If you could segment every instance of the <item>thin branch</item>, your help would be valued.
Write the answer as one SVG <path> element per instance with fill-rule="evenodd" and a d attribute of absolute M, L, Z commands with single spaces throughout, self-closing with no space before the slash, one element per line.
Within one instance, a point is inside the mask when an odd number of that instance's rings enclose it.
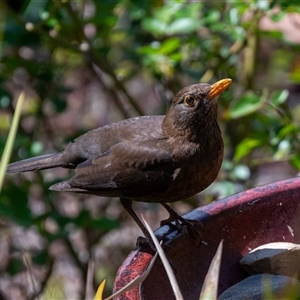
<path fill-rule="evenodd" d="M 78 40 L 81 45 L 83 42 L 88 44 L 88 54 L 90 55 L 91 59 L 101 70 L 109 75 L 112 79 L 117 89 L 121 90 L 131 105 L 141 116 L 143 112 L 141 108 L 131 96 L 130 96 L 122 82 L 119 80 L 114 72 L 112 67 L 109 63 L 105 58 L 99 56 L 93 47 L 90 41 L 85 37 L 83 29 L 83 24 L 79 18 L 77 13 L 75 13 L 70 3 L 71 2 L 66 2 L 65 5 L 72 19 L 78 35 Z"/>
<path fill-rule="evenodd" d="M 50 262 L 49 267 L 46 274 L 44 278 L 40 283 L 40 288 L 36 293 L 29 297 L 29 300 L 33 300 L 37 298 L 44 290 L 52 273 L 53 269 L 54 262 L 53 258 L 50 258 Z"/>
<path fill-rule="evenodd" d="M 109 96 L 109 98 L 113 100 L 116 106 L 120 111 L 124 118 L 129 118 L 130 116 L 127 110 L 125 109 L 120 100 L 116 90 L 113 88 L 109 87 L 106 85 L 104 83 L 100 75 L 97 71 L 92 65 L 91 68 L 92 72 L 96 75 L 97 82 L 98 81 L 105 90 L 105 91 Z"/>

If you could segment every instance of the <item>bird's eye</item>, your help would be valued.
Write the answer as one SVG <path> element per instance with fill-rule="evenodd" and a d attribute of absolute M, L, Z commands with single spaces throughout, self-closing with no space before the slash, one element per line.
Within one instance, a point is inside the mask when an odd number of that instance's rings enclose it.
<path fill-rule="evenodd" d="M 187 106 L 194 106 L 196 102 L 196 100 L 193 96 L 189 95 L 187 95 L 186 97 L 185 95 L 184 102 Z"/>

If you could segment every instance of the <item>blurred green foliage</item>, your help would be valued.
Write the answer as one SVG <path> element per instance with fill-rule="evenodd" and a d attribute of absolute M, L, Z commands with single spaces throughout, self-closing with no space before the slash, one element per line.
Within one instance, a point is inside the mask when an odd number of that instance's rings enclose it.
<path fill-rule="evenodd" d="M 256 179 L 264 163 L 289 162 L 295 173 L 300 169 L 299 118 L 300 70 L 299 41 L 288 40 L 283 31 L 279 31 L 276 22 L 288 21 L 287 13 L 299 18 L 299 5 L 291 1 L 207 1 L 191 2 L 182 0 L 166 1 L 107 0 L 71 1 L 40 1 L 21 0 L 0 2 L 0 134 L 0 150 L 2 154 L 15 106 L 15 100 L 23 89 L 26 95 L 22 117 L 12 155 L 12 161 L 59 150 L 68 142 L 80 134 L 95 127 L 117 120 L 143 114 L 165 113 L 171 99 L 183 86 L 201 81 L 212 83 L 222 78 L 231 77 L 234 84 L 221 96 L 219 117 L 224 137 L 226 149 L 224 163 L 218 179 L 208 190 L 189 202 L 193 206 L 252 187 L 259 183 Z M 111 230 L 118 227 L 123 219 L 122 213 L 105 216 L 105 212 L 111 210 L 111 200 L 89 206 L 89 199 L 78 195 L 75 212 L 66 210 L 62 203 L 69 202 L 56 193 L 48 191 L 48 186 L 70 174 L 46 171 L 28 175 L 8 176 L 1 194 L 0 206 L 1 242 L 7 244 L 10 253 L 6 263 L 0 263 L 0 270 L 11 282 L 14 288 L 14 276 L 24 271 L 24 260 L 13 254 L 25 251 L 13 238 L 16 224 L 25 230 L 34 230 L 41 243 L 36 247 L 31 246 L 26 250 L 32 257 L 31 271 L 35 264 L 42 264 L 44 273 L 39 279 L 39 288 L 31 290 L 25 286 L 22 293 L 25 298 L 32 299 L 46 287 L 57 258 L 49 249 L 56 241 L 62 241 L 79 271 L 78 279 L 81 283 L 75 298 L 84 298 L 89 257 L 93 257 L 93 248 Z M 75 232 L 80 232 L 85 239 L 83 252 L 77 249 L 72 237 Z M 263 30 L 262 21 L 268 19 L 271 23 L 269 30 Z M 111 274 L 106 271 L 106 277 L 115 275 L 115 267 L 111 266 Z M 3 299 L 8 296 L 4 290 L 0 290 Z M 299 27 L 295 34 L 299 36 Z"/>

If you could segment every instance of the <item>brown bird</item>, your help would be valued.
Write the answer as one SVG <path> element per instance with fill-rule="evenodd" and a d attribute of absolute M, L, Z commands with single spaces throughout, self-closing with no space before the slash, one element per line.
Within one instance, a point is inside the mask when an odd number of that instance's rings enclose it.
<path fill-rule="evenodd" d="M 137 223 L 150 243 L 151 239 L 143 224 L 132 209 L 132 201 L 151 202 L 161 203 L 170 213 L 169 221 L 178 218 L 182 220 L 166 203 L 185 199 L 192 196 L 208 187 L 216 178 L 223 159 L 223 142 L 220 129 L 217 123 L 217 98 L 231 83 L 231 79 L 223 79 L 212 85 L 208 84 L 196 84 L 183 88 L 174 98 L 167 115 L 153 116 L 145 116 L 128 119 L 92 130 L 79 137 L 63 151 L 59 153 L 44 155 L 9 164 L 7 168 L 7 173 L 25 172 L 58 167 L 75 169 L 76 175 L 67 181 L 58 183 L 50 187 L 51 190 L 81 193 L 112 197 L 119 197 L 123 206 Z"/>

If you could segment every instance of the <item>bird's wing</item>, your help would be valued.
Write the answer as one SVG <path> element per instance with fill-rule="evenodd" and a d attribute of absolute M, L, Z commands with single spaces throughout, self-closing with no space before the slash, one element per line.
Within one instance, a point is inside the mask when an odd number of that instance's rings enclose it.
<path fill-rule="evenodd" d="M 74 142 L 70 143 L 63 152 L 63 159 L 66 163 L 71 164 L 76 166 L 81 163 L 85 162 L 87 160 L 92 160 L 98 157 L 104 157 L 111 152 L 111 148 L 121 143 L 128 141 L 136 142 L 136 140 L 144 140 L 151 139 L 151 136 L 156 136 L 161 134 L 161 126 L 164 116 L 143 116 L 139 117 L 128 119 L 106 125 L 93 130 L 91 130 L 75 139 Z"/>
<path fill-rule="evenodd" d="M 172 148 L 163 140 L 156 141 L 138 142 L 133 143 L 124 142 L 117 144 L 104 154 L 93 159 L 85 161 L 77 166 L 76 171 L 77 175 L 72 178 L 68 181 L 68 185 L 74 189 L 82 189 L 88 191 L 93 191 L 100 195 L 105 195 L 135 197 L 141 196 L 146 192 L 155 191 L 159 192 L 167 188 L 172 181 L 174 172 L 179 166 L 179 162 L 172 160 Z"/>

